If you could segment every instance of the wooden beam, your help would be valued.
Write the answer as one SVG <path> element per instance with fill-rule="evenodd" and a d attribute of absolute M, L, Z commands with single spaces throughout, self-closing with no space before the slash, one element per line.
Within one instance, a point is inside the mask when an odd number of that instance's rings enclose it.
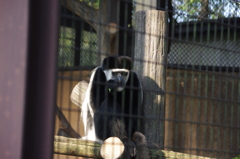
<path fill-rule="evenodd" d="M 55 136 L 54 141 L 54 153 L 59 154 L 69 155 L 76 156 L 101 158 L 100 151 L 100 149 L 101 145 L 97 143 L 91 141 L 78 139 L 74 138 L 68 138 L 60 136 Z"/>
<path fill-rule="evenodd" d="M 152 144 L 156 144 L 163 148 L 164 134 L 164 113 L 165 91 L 165 79 L 167 50 L 167 39 L 165 38 L 168 34 L 167 33 L 167 13 L 163 11 L 151 10 L 146 11 L 140 11 L 136 13 L 135 20 L 136 18 L 135 25 L 136 30 L 135 39 L 134 67 L 134 68 L 140 79 L 142 83 L 144 94 L 144 99 L 143 103 L 145 116 L 144 117 L 144 133 L 147 139 L 148 143 Z"/>
<path fill-rule="evenodd" d="M 77 156 L 93 158 L 102 158 L 100 154 L 101 144 L 96 143 L 91 141 L 79 139 L 62 137 L 63 136 L 55 136 L 54 145 L 54 153 L 59 154 L 69 155 L 73 156 Z M 168 151 L 157 149 L 150 149 L 150 153 L 151 159 L 162 159 L 166 158 L 171 159 L 212 159 L 210 158 L 199 156 L 186 154 L 172 151 Z"/>

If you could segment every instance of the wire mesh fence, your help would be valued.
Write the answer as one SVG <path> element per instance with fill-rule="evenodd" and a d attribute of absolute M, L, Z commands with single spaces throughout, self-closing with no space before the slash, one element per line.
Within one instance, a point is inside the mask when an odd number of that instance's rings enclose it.
<path fill-rule="evenodd" d="M 223 0 L 208 0 L 170 0 L 164 1 L 154 0 L 119 0 L 115 1 L 103 0 L 62 0 L 61 17 L 61 25 L 59 31 L 59 44 L 58 61 L 59 71 L 57 104 L 74 130 L 83 137 L 85 135 L 84 128 L 80 115 L 83 110 L 78 108 L 79 104 L 71 102 L 70 97 L 75 86 L 81 81 L 91 82 L 90 78 L 92 69 L 101 65 L 104 58 L 113 55 L 124 55 L 129 56 L 137 63 L 142 63 L 142 68 L 133 68 L 138 74 L 142 83 L 143 99 L 152 100 L 152 106 L 160 107 L 163 103 L 162 109 L 154 109 L 153 115 L 147 113 L 137 116 L 137 118 L 153 125 L 151 129 L 142 132 L 146 137 L 148 149 L 162 149 L 167 159 L 167 153 L 174 151 L 172 158 L 187 155 L 191 155 L 190 158 L 204 157 L 215 158 L 232 158 L 240 155 L 240 83 L 239 78 L 240 54 L 240 16 L 239 1 Z M 158 35 L 159 41 L 165 39 L 167 49 L 159 47 L 156 57 L 160 56 L 161 49 L 166 56 L 167 61 L 161 62 L 151 55 L 147 60 L 136 56 L 136 50 L 141 48 L 136 46 L 138 42 L 136 36 L 137 32 L 136 12 L 144 10 L 159 10 L 168 12 L 168 20 L 160 19 L 161 23 L 169 23 L 166 26 L 168 31 L 163 37 Z M 84 102 L 84 94 L 85 86 L 80 85 L 78 89 L 79 100 Z M 56 119 L 56 131 L 60 136 L 59 129 L 65 127 Z M 144 76 L 144 71 L 153 71 L 153 78 Z M 162 66 L 166 73 L 164 77 L 158 79 Z M 56 155 L 53 158 L 75 158 L 77 157 Z M 154 134 L 153 128 L 160 131 L 157 137 L 148 134 Z M 153 37 L 157 35 L 141 32 L 145 36 Z M 130 117 L 136 117 L 132 114 L 122 114 Z M 132 103 L 137 102 L 130 98 L 128 102 Z M 158 137 L 162 139 L 158 143 Z M 145 107 L 144 112 L 149 110 Z M 152 142 L 155 138 L 156 143 Z M 105 111 L 103 115 L 107 116 Z"/>

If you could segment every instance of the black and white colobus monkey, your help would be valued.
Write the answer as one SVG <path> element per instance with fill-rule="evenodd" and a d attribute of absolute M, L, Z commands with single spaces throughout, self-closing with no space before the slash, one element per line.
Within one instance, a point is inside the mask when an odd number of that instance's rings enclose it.
<path fill-rule="evenodd" d="M 143 98 L 141 85 L 139 80 L 137 74 L 131 70 L 133 66 L 131 58 L 124 56 L 118 57 L 108 57 L 103 60 L 102 66 L 95 68 L 92 73 L 86 95 L 82 107 L 81 116 L 83 121 L 85 134 L 85 139 L 101 142 L 109 137 L 119 137 L 123 142 L 127 143 L 133 143 L 137 142 L 141 144 L 146 144 L 145 136 L 139 132 L 140 126 L 141 126 L 140 117 L 143 113 L 142 106 L 142 102 Z M 136 153 L 134 152 L 128 152 L 133 157 Z M 135 138 L 139 139 L 137 141 L 133 142 Z"/>

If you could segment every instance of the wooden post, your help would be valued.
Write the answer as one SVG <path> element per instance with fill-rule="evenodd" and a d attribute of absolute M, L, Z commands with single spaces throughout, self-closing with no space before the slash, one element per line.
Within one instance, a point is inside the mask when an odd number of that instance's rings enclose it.
<path fill-rule="evenodd" d="M 148 144 L 156 144 L 163 148 L 164 126 L 164 117 L 165 83 L 166 71 L 167 43 L 167 13 L 163 11 L 151 10 L 147 11 L 140 11 L 136 13 L 135 20 L 136 18 L 135 27 L 136 32 L 135 39 L 134 67 L 134 68 L 140 79 L 142 83 L 144 94 L 144 99 L 143 103 L 145 116 L 144 119 L 144 133 L 146 136 Z"/>

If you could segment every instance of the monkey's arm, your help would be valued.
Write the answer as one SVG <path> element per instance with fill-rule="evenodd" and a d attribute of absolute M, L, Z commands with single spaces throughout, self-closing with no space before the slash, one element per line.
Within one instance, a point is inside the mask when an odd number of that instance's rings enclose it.
<path fill-rule="evenodd" d="M 61 125 L 60 129 L 59 127 L 58 135 L 61 136 L 76 138 L 80 138 L 81 137 L 71 126 L 65 117 L 62 112 L 57 105 L 56 103 L 55 107 L 56 113 L 60 121 Z"/>

